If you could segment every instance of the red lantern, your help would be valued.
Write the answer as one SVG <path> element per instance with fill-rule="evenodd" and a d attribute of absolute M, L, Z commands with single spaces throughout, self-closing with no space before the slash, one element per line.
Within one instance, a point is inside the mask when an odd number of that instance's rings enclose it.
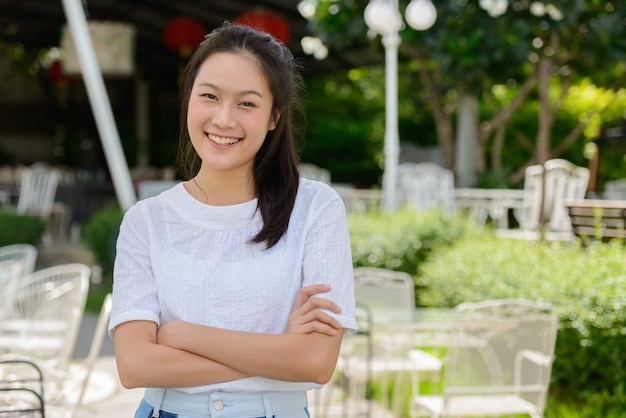
<path fill-rule="evenodd" d="M 47 75 L 55 84 L 60 85 L 65 85 L 69 82 L 69 77 L 62 71 L 61 61 L 57 60 L 50 65 L 47 70 Z"/>
<path fill-rule="evenodd" d="M 202 23 L 193 18 L 185 16 L 181 16 L 170 21 L 166 26 L 164 30 L 164 41 L 167 47 L 178 52 L 184 58 L 188 58 L 196 47 L 201 43 L 204 38 L 206 32 Z"/>
<path fill-rule="evenodd" d="M 278 40 L 286 44 L 287 44 L 290 38 L 290 30 L 289 23 L 281 16 L 273 12 L 262 9 L 257 9 L 244 13 L 238 16 L 235 20 L 236 23 L 248 26 L 261 31 L 268 33 Z"/>

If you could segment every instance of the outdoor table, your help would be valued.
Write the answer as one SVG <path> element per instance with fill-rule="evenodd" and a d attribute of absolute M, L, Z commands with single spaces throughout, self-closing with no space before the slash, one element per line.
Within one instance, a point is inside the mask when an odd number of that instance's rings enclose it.
<path fill-rule="evenodd" d="M 409 391 L 404 389 L 407 375 L 414 390 L 418 390 L 422 375 L 438 376 L 443 363 L 442 357 L 450 343 L 453 329 L 452 318 L 454 310 L 450 308 L 418 308 L 412 311 L 387 309 L 383 310 L 375 309 L 371 310 L 372 329 L 372 344 L 379 349 L 376 359 L 370 366 L 372 373 L 380 376 L 383 396 L 383 403 L 387 403 L 387 389 L 393 375 L 395 375 L 391 406 L 394 411 L 399 412 L 406 400 L 406 396 Z"/>

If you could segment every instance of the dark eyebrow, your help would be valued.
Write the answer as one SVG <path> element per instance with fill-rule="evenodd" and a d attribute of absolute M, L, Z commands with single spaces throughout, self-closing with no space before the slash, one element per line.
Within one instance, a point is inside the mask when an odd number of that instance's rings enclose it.
<path fill-rule="evenodd" d="M 263 96 L 258 91 L 254 90 L 244 90 L 238 93 L 240 95 L 245 95 L 252 94 L 258 96 L 259 98 L 263 98 Z M 209 87 L 217 90 L 221 90 L 219 87 L 209 82 L 201 82 L 197 84 L 200 86 Z"/>

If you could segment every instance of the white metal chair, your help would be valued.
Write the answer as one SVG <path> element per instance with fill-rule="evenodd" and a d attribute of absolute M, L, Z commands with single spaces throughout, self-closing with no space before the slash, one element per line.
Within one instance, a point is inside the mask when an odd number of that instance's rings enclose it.
<path fill-rule="evenodd" d="M 458 305 L 453 319 L 454 336 L 443 367 L 443 393 L 431 395 L 418 395 L 413 398 L 413 416 L 444 417 L 490 417 L 526 415 L 535 418 L 543 417 L 550 380 L 557 330 L 557 318 L 553 306 L 524 300 L 503 299 L 472 303 Z"/>
<path fill-rule="evenodd" d="M 374 312 L 378 311 L 385 313 L 393 312 L 404 313 L 410 316 L 413 312 L 415 308 L 415 296 L 413 278 L 407 273 L 383 268 L 371 267 L 354 267 L 355 297 L 357 303 L 365 305 Z"/>
<path fill-rule="evenodd" d="M 47 375 L 50 380 L 48 387 L 51 396 L 47 396 L 46 407 L 49 415 L 55 418 L 72 418 L 87 395 L 87 389 L 89 385 L 94 365 L 100 354 L 103 343 L 107 335 L 107 328 L 110 316 L 112 304 L 112 295 L 108 294 L 105 298 L 100 311 L 88 354 L 84 359 L 72 361 L 66 370 L 56 369 L 51 369 Z"/>
<path fill-rule="evenodd" d="M 372 322 L 371 313 L 366 306 L 357 304 L 355 314 L 358 332 L 344 336 L 334 376 L 330 383 L 314 394 L 315 404 L 315 416 L 322 418 L 334 417 L 339 416 L 343 418 L 355 416 L 363 416 L 372 417 L 372 406 L 366 385 L 371 375 L 372 339 Z M 336 387 L 341 387 L 340 410 L 336 411 L 337 397 Z"/>
<path fill-rule="evenodd" d="M 61 171 L 45 163 L 40 162 L 24 168 L 21 171 L 21 176 L 17 206 L 16 210 L 18 214 L 37 216 L 44 220 L 47 224 L 46 232 L 42 238 L 47 245 L 53 241 L 51 231 L 50 220 L 55 219 L 60 236 L 67 229 L 70 221 L 69 206 L 64 204 L 55 202 L 57 189 L 61 178 Z"/>
<path fill-rule="evenodd" d="M 13 296 L 13 290 L 21 276 L 24 269 L 22 261 L 14 260 L 9 260 L 7 261 L 0 262 L 0 321 L 6 320 Z"/>
<path fill-rule="evenodd" d="M 21 177 L 17 209 L 17 214 L 35 215 L 47 220 L 51 213 L 55 200 L 56 192 L 60 177 L 60 172 L 56 169 L 44 163 L 36 163 L 23 169 Z"/>
<path fill-rule="evenodd" d="M 626 200 L 626 178 L 622 178 L 620 179 L 612 180 L 605 182 L 605 189 L 603 195 L 603 199 L 616 200 Z"/>
<path fill-rule="evenodd" d="M 9 304 L 13 296 L 11 291 L 18 281 L 22 276 L 32 273 L 35 267 L 38 254 L 37 248 L 30 244 L 13 244 L 0 247 L 0 300 L 2 300 L 2 306 L 0 306 L 0 318 L 4 318 L 4 312 Z"/>
<path fill-rule="evenodd" d="M 498 230 L 497 234 L 504 237 L 537 239 L 543 231 L 545 238 L 566 240 L 572 238 L 571 224 L 564 201 L 568 199 L 583 199 L 586 194 L 590 174 L 589 169 L 577 166 L 564 159 L 553 159 L 547 161 L 543 165 L 534 165 L 526 168 L 524 182 L 524 188 L 525 194 L 523 208 L 515 211 L 515 215 L 521 226 L 518 230 Z M 540 230 L 542 217 L 544 225 L 544 231 Z"/>
<path fill-rule="evenodd" d="M 90 268 L 83 264 L 74 263 L 60 265 L 36 271 L 21 278 L 13 289 L 10 305 L 7 306 L 5 318 L 0 323 L 0 352 L 9 357 L 27 359 L 37 364 L 46 375 L 49 369 L 66 370 L 71 358 L 84 312 L 90 277 Z"/>
<path fill-rule="evenodd" d="M 29 361 L 23 360 L 6 360 L 0 362 L 0 418 L 13 418 L 17 417 L 44 418 L 45 414 L 44 397 L 44 389 L 43 376 L 39 367 L 35 364 Z"/>
<path fill-rule="evenodd" d="M 420 210 L 440 208 L 445 214 L 450 215 L 455 211 L 455 198 L 454 175 L 452 171 L 431 162 L 424 162 L 422 163 L 403 163 L 398 166 L 397 184 L 398 192 L 398 200 L 401 204 L 408 205 Z"/>
<path fill-rule="evenodd" d="M 23 243 L 19 244 L 13 244 L 0 247 L 0 263 L 11 261 L 21 261 L 23 269 L 21 273 L 23 275 L 28 275 L 34 271 L 38 254 L 38 250 L 34 245 Z"/>
<path fill-rule="evenodd" d="M 389 406 L 394 412 L 399 412 L 405 400 L 404 396 L 410 390 L 415 390 L 414 386 L 408 389 L 405 384 L 407 373 L 410 378 L 411 386 L 419 383 L 419 373 L 431 373 L 438 372 L 441 366 L 440 360 L 424 351 L 409 347 L 402 340 L 406 337 L 399 329 L 393 334 L 379 332 L 372 324 L 382 317 L 387 317 L 410 322 L 415 312 L 414 284 L 412 278 L 408 273 L 373 267 L 359 267 L 354 269 L 355 291 L 356 303 L 366 308 L 367 315 L 362 324 L 369 324 L 364 334 L 368 337 L 368 356 L 358 355 L 345 358 L 340 366 L 351 387 L 350 392 L 358 397 L 367 398 L 367 385 L 374 376 L 380 377 L 382 385 L 382 400 L 385 407 Z M 391 399 L 387 399 L 387 387 L 392 376 L 394 380 L 394 389 Z"/>
<path fill-rule="evenodd" d="M 324 168 L 311 163 L 298 163 L 298 169 L 301 177 L 311 180 L 321 181 L 327 184 L 331 184 L 331 176 L 330 171 Z"/>

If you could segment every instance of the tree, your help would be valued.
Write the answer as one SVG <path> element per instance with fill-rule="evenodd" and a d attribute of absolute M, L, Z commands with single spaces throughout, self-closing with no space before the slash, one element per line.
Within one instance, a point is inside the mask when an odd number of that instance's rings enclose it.
<path fill-rule="evenodd" d="M 563 96 L 550 97 L 550 84 L 556 82 L 565 92 L 572 80 L 588 77 L 600 85 L 618 85 L 624 79 L 626 55 L 626 27 L 621 23 L 626 16 L 624 2 L 596 0 L 447 0 L 436 2 L 439 18 L 432 28 L 424 32 L 402 30 L 401 59 L 412 60 L 428 102 L 428 108 L 434 118 L 438 143 L 444 156 L 445 165 L 453 169 L 455 144 L 454 117 L 464 99 L 475 97 L 479 101 L 490 95 L 493 85 L 515 86 L 517 94 L 505 106 L 485 120 L 479 121 L 477 109 L 469 119 L 476 128 L 476 170 L 480 173 L 487 171 L 487 144 L 492 141 L 492 150 L 502 150 L 507 125 L 521 104 L 532 94 L 536 94 L 541 104 L 537 117 L 539 123 L 534 148 L 525 165 L 545 161 L 565 146 L 577 140 L 585 127 L 584 120 L 558 144 L 552 144 L 551 130 Z M 307 0 L 315 4 L 315 14 L 310 18 L 313 31 L 332 48 L 342 50 L 365 45 L 380 49 L 379 41 L 369 36 L 362 17 L 367 0 L 336 1 L 328 0 Z M 510 179 L 517 179 L 525 167 L 520 168 Z M 491 161 L 497 163 L 500 157 L 492 155 Z M 400 1 L 402 11 L 408 1 Z"/>

